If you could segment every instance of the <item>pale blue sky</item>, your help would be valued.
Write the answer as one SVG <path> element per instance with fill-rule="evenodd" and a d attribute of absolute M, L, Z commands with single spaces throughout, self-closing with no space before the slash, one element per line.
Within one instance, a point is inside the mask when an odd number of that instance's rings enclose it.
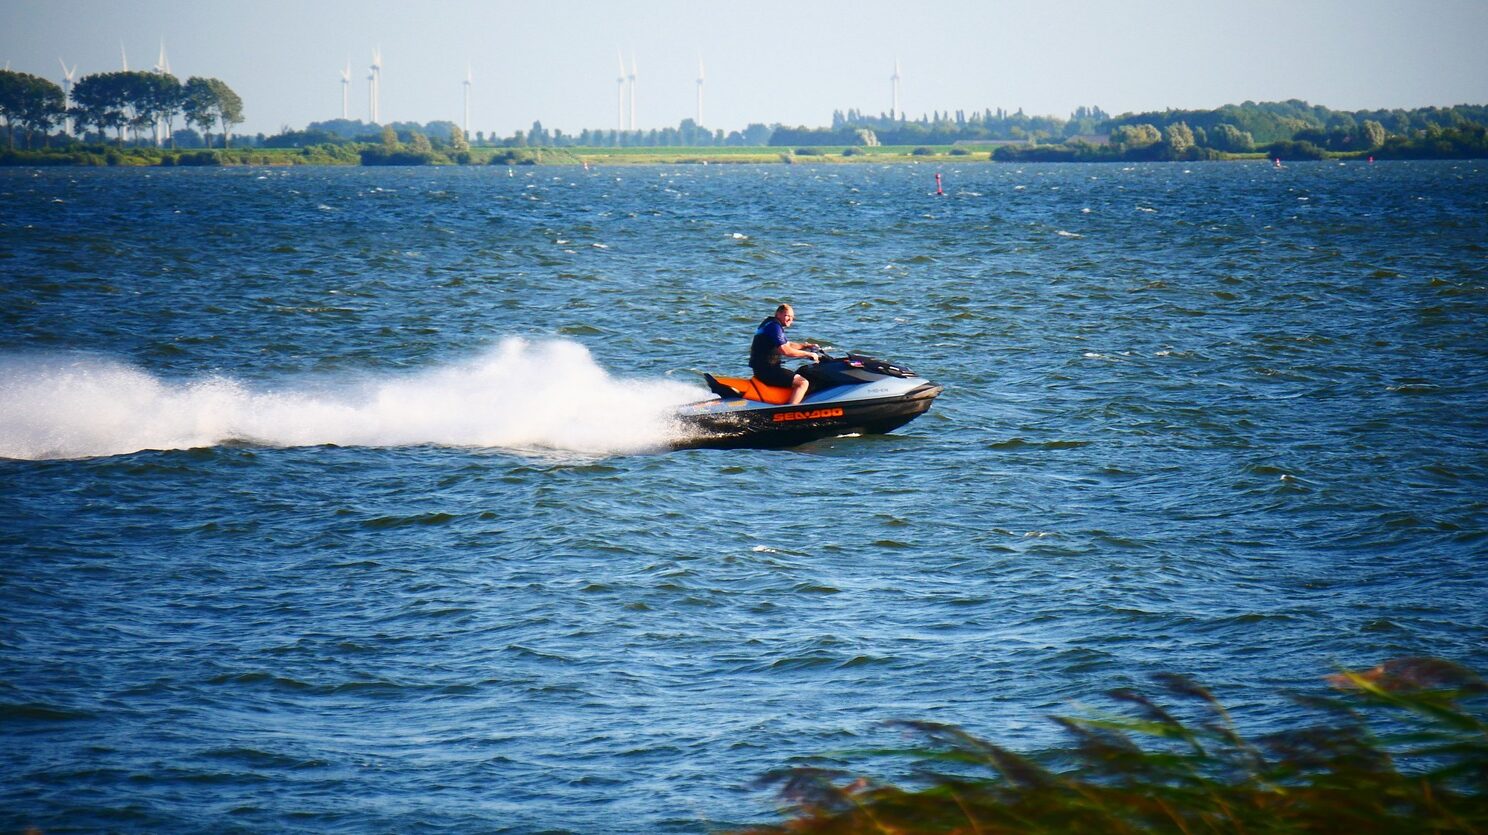
<path fill-rule="evenodd" d="M 617 127 L 617 50 L 637 63 L 637 127 L 661 128 L 695 116 L 699 55 L 706 67 L 704 123 L 730 131 L 752 122 L 825 125 L 835 108 L 887 112 L 895 57 L 902 66 L 901 107 L 913 117 L 935 110 L 1001 108 L 1066 117 L 1077 105 L 1099 105 L 1110 113 L 1170 108 L 1211 108 L 1230 103 L 1298 98 L 1342 110 L 1488 103 L 1488 0 L 1248 0 L 1244 2 L 1149 0 L 1043 3 L 1026 0 L 942 0 L 933 4 L 871 0 L 741 0 L 737 2 L 526 0 L 520 2 L 340 0 L 0 0 L 0 63 L 60 81 L 59 56 L 85 73 L 119 69 L 121 42 L 134 69 L 154 66 L 162 39 L 175 74 L 221 77 L 243 97 L 247 119 L 240 132 L 272 132 L 342 115 L 340 69 L 352 60 L 351 118 L 368 118 L 367 73 L 374 46 L 382 49 L 382 120 L 460 122 L 466 62 L 473 70 L 471 129 L 507 135 L 536 121 L 566 131 Z"/>

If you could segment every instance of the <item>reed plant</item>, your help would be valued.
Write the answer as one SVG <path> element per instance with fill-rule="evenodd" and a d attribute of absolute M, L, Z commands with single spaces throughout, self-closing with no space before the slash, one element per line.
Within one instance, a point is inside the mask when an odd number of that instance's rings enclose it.
<path fill-rule="evenodd" d="M 1328 678 L 1334 689 L 1319 695 L 1290 695 L 1299 718 L 1286 729 L 1246 738 L 1211 691 L 1180 675 L 1157 676 L 1153 695 L 1123 688 L 1108 693 L 1117 711 L 1054 719 L 1069 736 L 1069 745 L 1031 755 L 1019 754 L 954 726 L 925 722 L 897 723 L 924 741 L 913 749 L 883 753 L 910 758 L 916 772 L 910 787 L 881 782 L 839 770 L 794 767 L 766 776 L 788 802 L 785 823 L 747 830 L 761 833 L 1488 833 L 1488 727 L 1483 719 L 1488 690 L 1480 677 L 1462 666 L 1433 658 L 1404 658 L 1364 671 L 1347 671 Z"/>

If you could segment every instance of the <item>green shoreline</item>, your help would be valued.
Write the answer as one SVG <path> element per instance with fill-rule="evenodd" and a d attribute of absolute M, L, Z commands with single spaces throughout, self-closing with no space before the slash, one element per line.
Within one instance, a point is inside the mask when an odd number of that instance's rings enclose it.
<path fill-rule="evenodd" d="M 710 147 L 572 148 L 473 148 L 458 161 L 437 153 L 421 165 L 530 165 L 587 166 L 783 164 L 950 164 L 992 162 L 993 145 L 981 146 L 929 146 L 829 147 L 796 149 L 754 146 L 731 148 Z M 219 149 L 166 149 L 91 145 L 65 149 L 0 151 L 0 166 L 114 166 L 118 167 L 267 166 L 317 165 L 356 166 L 364 165 L 359 152 L 362 146 L 318 146 L 294 149 L 239 148 Z M 1225 160 L 1267 160 L 1265 152 L 1224 155 Z M 1358 154 L 1330 155 L 1348 159 Z M 1120 159 L 1088 161 L 1130 161 Z"/>
<path fill-rule="evenodd" d="M 385 141 L 318 144 L 292 148 L 244 147 L 220 149 L 176 149 L 96 144 L 34 150 L 0 150 L 0 166 L 194 166 L 249 165 L 258 166 L 329 165 L 365 166 L 482 165 L 511 166 L 526 165 L 595 166 L 713 164 L 886 164 L 998 162 L 1020 164 L 1059 162 L 1118 163 L 1282 160 L 1447 159 L 1488 159 L 1488 127 L 1470 125 L 1411 137 L 1388 137 L 1382 144 L 1355 150 L 1328 150 L 1308 141 L 1282 141 L 1248 152 L 1225 152 L 1208 147 L 1164 141 L 1112 145 L 1083 143 L 1037 144 L 996 142 L 937 145 L 716 146 L 710 147 L 662 146 L 607 147 L 589 146 L 478 147 L 435 145 L 420 135 L 412 142 Z"/>
<path fill-rule="evenodd" d="M 574 166 L 786 164 L 950 164 L 973 163 L 1034 164 L 1054 162 L 1105 163 L 1235 161 L 1409 159 L 1479 159 L 1488 157 L 1483 128 L 1473 128 L 1412 142 L 1390 142 L 1379 148 L 1357 151 L 1326 151 L 1306 143 L 1287 143 L 1241 154 L 1189 147 L 1182 155 L 1169 152 L 1162 144 L 1121 149 L 1080 145 L 977 144 L 921 146 L 818 146 L 794 148 L 762 146 L 712 147 L 480 147 L 458 150 L 414 150 L 405 144 L 354 143 L 288 148 L 173 149 L 135 146 L 75 145 L 66 148 L 0 151 L 0 167 L 96 166 L 145 167 L 330 165 L 335 166 L 521 166 L 525 165 Z"/>

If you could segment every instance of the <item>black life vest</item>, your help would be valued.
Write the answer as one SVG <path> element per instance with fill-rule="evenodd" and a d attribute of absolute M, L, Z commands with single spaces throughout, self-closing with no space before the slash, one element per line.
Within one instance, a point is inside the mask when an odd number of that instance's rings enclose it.
<path fill-rule="evenodd" d="M 780 345 L 766 335 L 766 328 L 772 322 L 778 322 L 773 315 L 763 320 L 757 328 L 751 343 L 749 365 L 754 369 L 781 365 L 783 356 L 780 350 Z"/>

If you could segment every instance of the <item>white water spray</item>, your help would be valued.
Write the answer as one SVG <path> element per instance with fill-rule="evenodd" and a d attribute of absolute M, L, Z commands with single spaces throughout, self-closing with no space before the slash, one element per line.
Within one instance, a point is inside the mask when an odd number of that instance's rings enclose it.
<path fill-rule="evenodd" d="M 0 355 L 0 458 L 27 459 L 80 458 L 124 454 L 149 449 L 181 449 L 212 446 L 231 441 L 282 447 L 330 444 L 345 446 L 396 446 L 422 444 L 526 450 L 544 449 L 596 454 L 632 452 L 663 447 L 677 438 L 678 431 L 670 416 L 676 405 L 708 396 L 699 388 L 669 380 L 619 380 L 600 368 L 583 345 L 561 340 L 534 342 L 511 337 L 479 357 L 412 375 L 336 383 L 305 383 L 269 390 L 253 390 L 229 377 L 170 383 L 123 362 L 80 355 Z"/>

